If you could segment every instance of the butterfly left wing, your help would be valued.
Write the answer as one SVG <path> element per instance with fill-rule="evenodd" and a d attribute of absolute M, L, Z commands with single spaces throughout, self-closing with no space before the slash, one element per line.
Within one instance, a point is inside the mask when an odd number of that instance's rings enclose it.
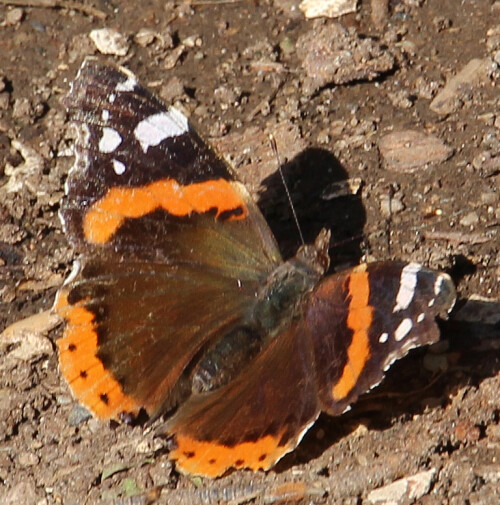
<path fill-rule="evenodd" d="M 58 341 L 61 370 L 77 399 L 102 419 L 135 416 L 142 407 L 152 417 L 174 406 L 190 392 L 192 373 L 201 355 L 242 323 L 260 285 L 281 260 L 273 235 L 251 197 L 226 164 L 198 136 L 182 113 L 166 106 L 140 84 L 132 73 L 122 68 L 103 64 L 95 58 L 88 58 L 84 62 L 65 102 L 70 117 L 78 127 L 75 162 L 66 182 L 66 195 L 60 214 L 66 234 L 79 255 L 73 271 L 58 295 L 55 308 L 66 321 L 65 335 Z M 256 352 L 248 337 L 243 343 L 249 347 L 240 351 L 243 357 Z"/>

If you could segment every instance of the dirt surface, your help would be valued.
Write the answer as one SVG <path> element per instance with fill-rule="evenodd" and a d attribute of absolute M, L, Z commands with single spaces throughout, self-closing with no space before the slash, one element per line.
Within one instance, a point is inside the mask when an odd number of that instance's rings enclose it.
<path fill-rule="evenodd" d="M 148 427 L 108 426 L 89 418 L 76 406 L 58 372 L 54 341 L 61 335 L 60 327 L 44 335 L 0 341 L 0 503 L 9 504 L 144 503 L 147 491 L 163 486 L 159 503 L 283 502 L 287 496 L 299 503 L 396 503 L 496 505 L 500 502 L 500 358 L 497 301 L 500 295 L 500 90 L 500 5 L 499 1 L 415 0 L 392 1 L 390 16 L 372 23 L 369 2 L 362 1 L 358 12 L 336 20 L 306 20 L 294 0 L 173 3 L 148 0 L 136 2 L 97 0 L 75 10 L 0 6 L 0 328 L 51 307 L 57 288 L 69 272 L 73 257 L 57 215 L 71 158 L 72 132 L 60 102 L 85 55 L 99 53 L 88 33 L 97 28 L 114 28 L 125 37 L 107 58 L 130 68 L 168 103 L 176 103 L 235 166 L 258 200 L 287 256 L 300 244 L 266 132 L 274 132 L 289 189 L 306 239 L 311 241 L 323 226 L 333 230 L 331 255 L 335 269 L 363 260 L 410 259 L 450 272 L 458 285 L 459 308 L 474 295 L 489 298 L 443 325 L 443 341 L 434 349 L 418 350 L 396 364 L 380 387 L 360 401 L 351 412 L 339 418 L 321 417 L 299 446 L 268 473 L 235 472 L 214 482 L 177 475 L 167 457 L 167 447 Z"/>

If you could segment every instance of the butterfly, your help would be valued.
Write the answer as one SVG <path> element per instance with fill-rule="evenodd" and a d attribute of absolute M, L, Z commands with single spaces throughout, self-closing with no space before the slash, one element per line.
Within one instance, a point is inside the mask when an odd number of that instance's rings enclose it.
<path fill-rule="evenodd" d="M 378 384 L 391 364 L 412 348 L 434 342 L 440 337 L 435 319 L 451 310 L 455 300 L 455 289 L 449 276 L 414 263 L 388 261 L 361 265 L 324 277 L 329 267 L 329 232 L 323 229 L 313 244 L 302 245 L 294 257 L 284 262 L 273 235 L 253 199 L 224 161 L 204 143 L 181 111 L 167 106 L 142 86 L 129 70 L 86 58 L 65 100 L 70 118 L 78 127 L 74 162 L 67 179 L 60 215 L 65 232 L 77 255 L 73 270 L 56 297 L 55 308 L 66 323 L 63 336 L 58 340 L 60 369 L 76 399 L 100 419 L 133 420 L 142 413 L 152 418 L 165 415 L 164 432 L 172 438 L 173 448 L 169 455 L 181 472 L 217 478 L 232 468 L 268 469 L 297 445 L 322 411 L 334 416 L 343 413 L 362 394 Z"/>

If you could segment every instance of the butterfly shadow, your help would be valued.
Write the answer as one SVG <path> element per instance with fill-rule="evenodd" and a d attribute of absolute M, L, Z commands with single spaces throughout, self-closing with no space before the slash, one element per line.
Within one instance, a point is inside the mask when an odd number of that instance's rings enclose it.
<path fill-rule="evenodd" d="M 358 192 L 353 193 L 349 185 L 349 176 L 335 156 L 327 150 L 318 148 L 308 148 L 280 167 L 291 197 L 293 210 L 288 199 L 279 170 L 265 178 L 262 184 L 266 189 L 259 194 L 259 205 L 278 242 L 284 258 L 294 255 L 300 244 L 300 236 L 293 215 L 294 209 L 305 243 L 312 243 L 322 228 L 330 229 L 332 233 L 330 249 L 332 265 L 350 265 L 358 263 L 362 254 L 361 249 L 363 228 L 366 220 L 366 215 Z"/>

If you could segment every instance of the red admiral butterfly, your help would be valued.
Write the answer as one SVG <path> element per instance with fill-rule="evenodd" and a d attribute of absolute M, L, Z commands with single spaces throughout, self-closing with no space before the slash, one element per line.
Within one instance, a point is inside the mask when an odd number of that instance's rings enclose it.
<path fill-rule="evenodd" d="M 450 277 L 413 263 L 389 262 L 366 264 L 323 278 L 329 266 L 329 232 L 323 230 L 313 244 L 301 246 L 294 258 L 283 261 L 272 233 L 251 197 L 226 164 L 203 142 L 180 111 L 167 107 L 140 85 L 130 71 L 86 59 L 65 102 L 72 119 L 79 125 L 75 164 L 68 177 L 61 216 L 66 234 L 79 255 L 72 273 L 58 294 L 55 307 L 66 322 L 65 335 L 59 340 L 60 368 L 75 397 L 100 419 L 133 419 L 142 409 L 151 417 L 169 413 L 164 431 L 173 437 L 175 448 L 170 454 L 182 472 L 216 477 L 233 468 L 269 469 L 297 444 L 322 411 L 338 416 L 361 395 L 380 382 L 389 366 L 412 348 L 434 342 L 440 337 L 435 318 L 452 309 L 456 294 Z"/>

